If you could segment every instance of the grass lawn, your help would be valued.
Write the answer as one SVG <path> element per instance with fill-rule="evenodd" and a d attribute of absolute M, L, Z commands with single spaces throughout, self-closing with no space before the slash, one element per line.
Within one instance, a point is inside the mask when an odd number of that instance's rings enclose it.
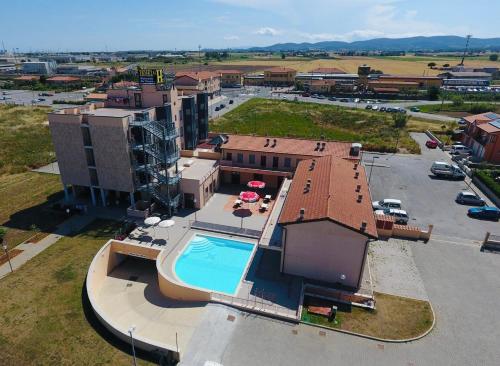
<path fill-rule="evenodd" d="M 63 238 L 33 259 L 16 272 L 0 280 L 0 346 L 1 362 L 2 366 L 15 365 L 132 365 L 131 356 L 110 344 L 91 326 L 86 318 L 82 301 L 82 289 L 89 264 L 97 251 L 113 234 L 118 227 L 118 222 L 101 220 L 91 224 L 76 236 Z M 144 365 L 151 363 L 139 359 L 139 364 Z"/>
<path fill-rule="evenodd" d="M 47 122 L 47 114 L 51 109 L 43 107 L 28 107 L 20 106 L 0 105 L 0 175 L 20 173 L 30 169 L 45 165 L 55 160 L 52 143 Z"/>
<path fill-rule="evenodd" d="M 376 310 L 371 311 L 360 308 L 344 306 L 340 305 L 337 314 L 336 323 L 328 322 L 328 318 L 318 315 L 308 314 L 305 305 L 302 314 L 302 320 L 308 322 L 334 328 L 386 339 L 407 339 L 419 336 L 429 329 L 433 322 L 433 315 L 430 305 L 427 301 L 423 301 L 385 294 L 379 293 L 375 293 L 376 305 Z"/>
<path fill-rule="evenodd" d="M 0 200 L 0 226 L 7 228 L 7 233 L 5 239 L 9 248 L 13 247 L 39 232 L 51 232 L 65 218 L 49 209 L 53 202 L 63 197 L 62 188 L 59 175 L 44 174 L 32 172 L 25 172 L 20 174 L 0 175 L 0 196 L 6 198 Z"/>
<path fill-rule="evenodd" d="M 255 98 L 248 101 L 216 120 L 210 121 L 210 131 L 217 132 L 308 138 L 317 139 L 322 135 L 331 140 L 361 142 L 366 150 L 394 152 L 399 131 L 393 127 L 393 121 L 390 114 L 381 113 L 343 107 L 314 103 L 273 100 Z M 410 119 L 406 129 L 402 129 L 399 141 L 400 152 L 420 153 L 419 145 L 409 136 L 409 131 L 422 131 L 428 128 L 440 131 L 442 123 L 436 123 L 414 119 Z"/>
<path fill-rule="evenodd" d="M 461 117 L 473 114 L 485 113 L 481 111 L 489 112 L 489 111 L 493 112 L 500 113 L 500 104 L 488 103 L 465 103 L 461 105 L 456 105 L 449 103 L 443 105 L 439 104 L 431 105 L 426 105 L 418 106 L 421 112 L 438 114 L 447 115 L 455 117 Z M 479 109 L 475 110 L 474 108 Z"/>

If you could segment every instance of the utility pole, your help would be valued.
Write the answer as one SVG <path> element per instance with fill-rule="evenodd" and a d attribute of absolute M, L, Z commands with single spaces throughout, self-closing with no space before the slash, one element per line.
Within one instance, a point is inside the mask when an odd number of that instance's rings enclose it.
<path fill-rule="evenodd" d="M 463 56 L 461 62 L 458 66 L 464 66 L 464 61 L 468 51 L 470 40 L 472 37 L 472 35 L 470 34 L 466 36 L 466 45 Z"/>
<path fill-rule="evenodd" d="M 201 71 L 201 45 L 198 45 L 198 50 L 199 66 L 199 71 Z"/>

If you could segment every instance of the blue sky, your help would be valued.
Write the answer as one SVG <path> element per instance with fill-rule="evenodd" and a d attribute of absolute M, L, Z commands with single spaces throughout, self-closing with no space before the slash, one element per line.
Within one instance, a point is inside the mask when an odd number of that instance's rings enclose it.
<path fill-rule="evenodd" d="M 196 49 L 200 45 L 205 48 L 230 48 L 267 45 L 283 42 L 315 42 L 329 40 L 351 41 L 381 37 L 399 37 L 421 35 L 464 35 L 470 33 L 477 37 L 500 37 L 497 25 L 500 12 L 500 2 L 494 0 L 311 0 L 91 0 L 24 0 L 2 2 L 0 16 L 0 39 L 8 50 L 18 47 L 20 51 L 49 51 L 163 49 Z"/>

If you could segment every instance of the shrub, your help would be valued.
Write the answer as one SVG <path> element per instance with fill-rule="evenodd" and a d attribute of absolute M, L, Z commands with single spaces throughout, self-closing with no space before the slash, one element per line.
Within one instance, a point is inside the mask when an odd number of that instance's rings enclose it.
<path fill-rule="evenodd" d="M 427 91 L 428 96 L 429 100 L 438 100 L 439 98 L 440 93 L 440 89 L 439 88 L 435 86 L 431 86 Z"/>
<path fill-rule="evenodd" d="M 499 54 L 492 54 L 489 56 L 489 60 L 492 61 L 498 61 L 499 56 L 497 55 Z"/>
<path fill-rule="evenodd" d="M 484 103 L 475 103 L 477 104 L 472 104 L 470 108 L 470 113 L 475 114 L 479 114 L 488 112 L 492 110 L 492 106 L 490 104 Z"/>
<path fill-rule="evenodd" d="M 408 119 L 407 115 L 400 113 L 396 113 L 392 115 L 392 117 L 394 122 L 394 126 L 397 128 L 405 128 L 408 121 Z"/>
<path fill-rule="evenodd" d="M 481 181 L 490 189 L 492 190 L 497 197 L 500 197 L 500 183 L 496 182 L 494 177 L 500 174 L 500 171 L 486 170 L 477 170 L 476 169 L 475 174 L 479 179 Z"/>
<path fill-rule="evenodd" d="M 454 96 L 451 98 L 453 103 L 453 106 L 458 107 L 462 106 L 464 103 L 464 101 L 462 97 L 457 95 L 458 96 Z"/>

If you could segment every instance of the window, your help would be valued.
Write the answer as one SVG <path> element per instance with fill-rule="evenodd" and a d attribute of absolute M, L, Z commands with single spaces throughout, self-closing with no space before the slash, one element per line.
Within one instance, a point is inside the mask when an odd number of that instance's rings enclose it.
<path fill-rule="evenodd" d="M 284 161 L 284 166 L 287 168 L 291 168 L 291 158 L 286 157 Z"/>
<path fill-rule="evenodd" d="M 255 164 L 255 156 L 254 154 L 250 154 L 249 157 L 249 164 Z"/>
<path fill-rule="evenodd" d="M 238 153 L 237 156 L 237 162 L 239 163 L 243 163 L 243 155 L 242 153 Z"/>
<path fill-rule="evenodd" d="M 86 148 L 85 151 L 86 156 L 87 164 L 89 167 L 95 167 L 95 160 L 94 156 L 93 149 Z"/>
<path fill-rule="evenodd" d="M 272 164 L 273 168 L 277 168 L 279 164 L 279 157 L 275 157 L 277 156 L 273 157 L 273 159 Z"/>
<path fill-rule="evenodd" d="M 90 179 L 92 187 L 93 186 L 99 186 L 99 182 L 97 173 L 96 169 L 92 168 L 89 168 Z"/>
<path fill-rule="evenodd" d="M 141 108 L 142 106 L 142 98 L 140 93 L 134 93 L 134 97 L 135 107 L 137 108 Z"/>
<path fill-rule="evenodd" d="M 89 130 L 88 126 L 82 126 L 81 130 L 82 132 L 83 138 L 83 142 L 84 146 L 92 146 L 92 142 L 90 132 L 90 128 Z"/>
<path fill-rule="evenodd" d="M 162 96 L 164 105 L 166 103 L 168 103 L 168 94 L 163 94 Z"/>
<path fill-rule="evenodd" d="M 232 153 L 228 152 L 227 154 L 226 152 L 226 160 L 232 161 Z"/>
<path fill-rule="evenodd" d="M 260 161 L 260 166 L 262 167 L 266 167 L 266 156 L 264 155 L 262 155 Z"/>

